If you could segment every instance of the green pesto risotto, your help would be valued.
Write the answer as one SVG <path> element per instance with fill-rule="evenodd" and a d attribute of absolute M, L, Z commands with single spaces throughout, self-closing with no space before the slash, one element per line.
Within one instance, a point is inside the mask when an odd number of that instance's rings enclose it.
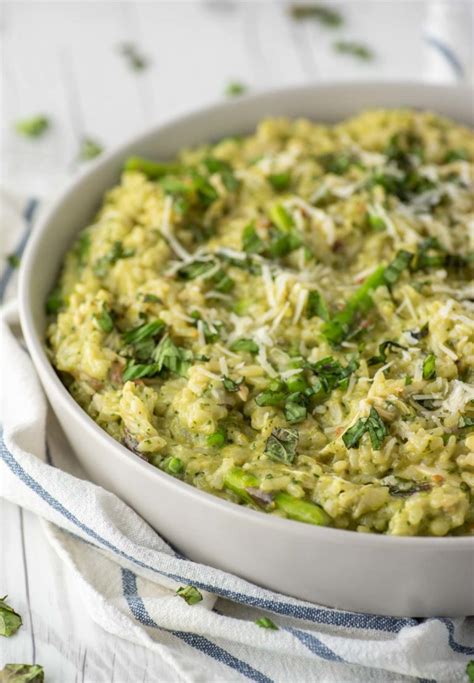
<path fill-rule="evenodd" d="M 266 120 L 251 134 L 184 151 L 170 164 L 135 157 L 128 160 L 118 186 L 108 192 L 96 220 L 83 231 L 67 255 L 58 285 L 46 303 L 51 317 L 47 336 L 51 360 L 73 397 L 109 435 L 164 472 L 219 497 L 275 515 L 337 528 L 396 535 L 472 534 L 474 527 L 474 387 L 473 184 L 474 136 L 472 131 L 427 112 L 371 110 L 333 127 L 304 120 Z"/>

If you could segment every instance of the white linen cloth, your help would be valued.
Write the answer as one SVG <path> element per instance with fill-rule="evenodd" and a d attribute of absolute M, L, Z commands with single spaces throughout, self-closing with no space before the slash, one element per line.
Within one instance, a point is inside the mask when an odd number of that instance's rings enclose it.
<path fill-rule="evenodd" d="M 474 657 L 474 618 L 434 618 L 425 620 L 364 615 L 325 608 L 266 590 L 225 572 L 189 561 L 176 554 L 137 514 L 114 495 L 84 479 L 78 463 L 49 409 L 29 356 L 19 337 L 15 304 L 16 272 L 7 265 L 0 276 L 0 294 L 4 299 L 1 341 L 3 438 L 0 448 L 0 496 L 43 517 L 47 538 L 75 578 L 83 606 L 93 620 L 110 633 L 146 647 L 160 655 L 176 674 L 171 681 L 210 682 L 253 680 L 262 683 L 322 682 L 353 683 L 418 681 L 455 682 L 467 680 L 466 663 Z M 12 248 L 20 255 L 27 240 L 37 208 L 35 200 L 24 203 L 9 197 L 5 204 Z M 204 595 L 203 602 L 190 606 L 174 593 L 177 587 L 188 584 L 198 587 Z M 269 616 L 280 630 L 263 629 L 254 623 L 261 616 Z"/>

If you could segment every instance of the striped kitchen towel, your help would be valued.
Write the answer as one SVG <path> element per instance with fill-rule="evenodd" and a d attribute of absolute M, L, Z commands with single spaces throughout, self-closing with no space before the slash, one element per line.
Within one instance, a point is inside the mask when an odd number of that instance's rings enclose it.
<path fill-rule="evenodd" d="M 474 657 L 474 619 L 420 619 L 381 617 L 330 609 L 269 591 L 222 571 L 192 562 L 176 554 L 136 513 L 112 494 L 84 479 L 77 463 L 48 407 L 34 368 L 18 334 L 15 304 L 15 259 L 10 259 L 0 274 L 0 293 L 3 300 L 2 354 L 3 392 L 0 495 L 44 518 L 48 540 L 74 576 L 81 599 L 91 618 L 108 632 L 141 645 L 160 655 L 175 673 L 171 681 L 241 681 L 247 679 L 264 683 L 320 682 L 353 683 L 419 681 L 467 682 L 466 663 Z M 7 209 L 10 239 L 9 250 L 21 258 L 38 204 L 31 200 L 23 207 L 9 199 Z M 175 593 L 177 587 L 191 584 L 203 593 L 203 601 L 190 606 Z M 278 626 L 278 630 L 260 628 L 254 621 L 267 616 Z"/>

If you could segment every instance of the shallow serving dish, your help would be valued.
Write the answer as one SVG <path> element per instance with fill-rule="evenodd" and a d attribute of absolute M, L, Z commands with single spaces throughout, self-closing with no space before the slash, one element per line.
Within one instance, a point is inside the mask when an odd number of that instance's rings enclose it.
<path fill-rule="evenodd" d="M 265 116 L 304 116 L 315 120 L 335 122 L 366 108 L 407 106 L 429 109 L 463 123 L 472 124 L 474 94 L 470 88 L 399 83 L 342 84 L 309 86 L 269 92 L 213 106 L 149 131 L 101 159 L 90 171 L 74 182 L 36 228 L 24 256 L 20 277 L 20 311 L 26 342 L 49 399 L 79 459 L 92 480 L 120 496 L 170 542 L 191 559 L 225 569 L 261 585 L 303 599 L 345 609 L 384 614 L 415 616 L 465 615 L 474 613 L 474 537 L 398 537 L 357 533 L 299 523 L 244 508 L 207 494 L 160 471 L 115 441 L 80 408 L 58 378 L 46 356 L 43 342 L 45 326 L 44 301 L 56 278 L 64 253 L 97 209 L 105 191 L 115 184 L 124 160 L 133 153 L 162 160 L 173 157 L 179 149 L 229 135 L 248 132 Z"/>

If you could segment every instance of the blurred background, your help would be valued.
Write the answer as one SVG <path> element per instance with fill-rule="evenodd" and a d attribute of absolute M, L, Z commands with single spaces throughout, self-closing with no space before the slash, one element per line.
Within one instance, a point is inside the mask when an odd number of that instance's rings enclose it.
<path fill-rule="evenodd" d="M 95 157 L 148 126 L 222 98 L 237 97 L 266 88 L 323 80 L 383 79 L 414 79 L 445 82 L 473 80 L 473 4 L 472 0 L 355 0 L 317 3 L 285 2 L 278 0 L 243 2 L 229 0 L 159 1 L 147 2 L 2 2 L 1 7 L 1 179 L 8 196 L 50 197 Z"/>

